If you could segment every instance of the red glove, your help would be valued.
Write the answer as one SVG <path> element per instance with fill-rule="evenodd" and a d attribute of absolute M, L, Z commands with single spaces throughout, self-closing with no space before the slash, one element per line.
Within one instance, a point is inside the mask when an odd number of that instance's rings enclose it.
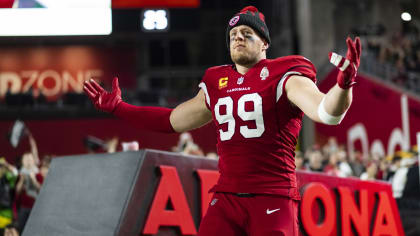
<path fill-rule="evenodd" d="M 337 78 L 337 82 L 339 86 L 343 89 L 348 89 L 353 86 L 356 82 L 355 81 L 358 68 L 360 64 L 361 46 L 360 38 L 357 36 L 353 42 L 349 36 L 346 41 L 348 48 L 346 58 L 344 58 L 340 55 L 330 52 L 329 55 L 330 62 L 336 66 L 340 70 Z"/>
<path fill-rule="evenodd" d="M 109 113 L 113 113 L 117 107 L 122 101 L 121 95 L 121 91 L 119 87 L 118 78 L 114 77 L 112 84 L 112 91 L 108 92 L 101 87 L 97 82 L 93 80 L 85 81 L 83 89 L 84 91 L 98 110 L 104 111 Z"/>

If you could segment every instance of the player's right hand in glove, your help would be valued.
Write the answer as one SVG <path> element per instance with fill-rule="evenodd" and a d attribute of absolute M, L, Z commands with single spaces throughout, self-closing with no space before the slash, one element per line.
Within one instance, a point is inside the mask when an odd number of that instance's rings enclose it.
<path fill-rule="evenodd" d="M 349 37 L 345 40 L 348 48 L 346 56 L 344 59 L 342 56 L 332 52 L 329 53 L 329 58 L 331 63 L 333 64 L 340 70 L 337 77 L 337 82 L 339 86 L 343 89 L 348 89 L 352 87 L 356 83 L 355 79 L 360 62 L 361 50 L 362 50 L 361 45 L 360 38 L 356 37 L 354 41 Z"/>
<path fill-rule="evenodd" d="M 121 95 L 121 91 L 119 87 L 118 78 L 114 77 L 112 84 L 112 90 L 113 91 L 109 92 L 103 89 L 97 82 L 92 79 L 84 82 L 83 90 L 98 110 L 104 111 L 109 113 L 113 113 L 117 107 L 122 101 Z"/>

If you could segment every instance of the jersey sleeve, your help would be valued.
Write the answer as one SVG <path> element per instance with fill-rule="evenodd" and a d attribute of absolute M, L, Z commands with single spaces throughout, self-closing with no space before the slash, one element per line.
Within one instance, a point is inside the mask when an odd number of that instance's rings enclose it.
<path fill-rule="evenodd" d="M 198 86 L 201 90 L 202 89 L 205 95 L 205 99 L 206 105 L 209 110 L 211 110 L 210 102 L 209 89 L 208 89 L 210 85 L 208 81 L 209 81 L 209 69 L 207 69 L 204 74 L 202 79 Z"/>
<path fill-rule="evenodd" d="M 292 56 L 286 61 L 287 65 L 287 68 L 286 73 L 296 72 L 296 74 L 307 77 L 316 83 L 316 69 L 315 67 L 310 60 L 302 56 Z"/>
<path fill-rule="evenodd" d="M 284 58 L 280 62 L 284 68 L 284 71 L 280 80 L 277 86 L 276 101 L 278 101 L 282 95 L 285 90 L 285 86 L 289 78 L 293 75 L 297 75 L 306 77 L 310 79 L 316 84 L 316 69 L 312 62 L 306 58 L 302 56 L 289 56 Z"/>

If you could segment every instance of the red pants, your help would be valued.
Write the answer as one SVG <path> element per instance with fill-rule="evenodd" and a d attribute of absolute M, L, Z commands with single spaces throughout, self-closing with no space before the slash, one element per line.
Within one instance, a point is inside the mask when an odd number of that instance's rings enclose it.
<path fill-rule="evenodd" d="M 299 236 L 298 221 L 298 201 L 290 199 L 286 197 L 271 195 L 247 195 L 241 196 L 236 194 L 224 193 L 215 193 L 206 214 L 203 219 L 200 226 L 198 236 L 290 236 Z"/>

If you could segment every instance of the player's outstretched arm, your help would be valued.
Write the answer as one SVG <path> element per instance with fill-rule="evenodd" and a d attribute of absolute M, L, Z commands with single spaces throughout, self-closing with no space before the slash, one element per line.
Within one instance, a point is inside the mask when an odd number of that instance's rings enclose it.
<path fill-rule="evenodd" d="M 354 42 L 348 37 L 346 41 L 348 48 L 347 54 L 345 58 L 334 53 L 330 53 L 330 62 L 339 68 L 339 72 L 337 78 L 337 84 L 329 90 L 327 94 L 320 92 L 313 82 L 308 78 L 301 76 L 293 76 L 294 78 L 290 78 L 286 84 L 286 91 L 289 100 L 296 105 L 307 115 L 313 120 L 319 122 L 331 125 L 335 125 L 340 123 L 344 117 L 347 110 L 350 106 L 352 101 L 352 86 L 356 83 L 355 79 L 356 79 L 357 70 L 360 64 L 361 46 L 360 40 L 357 36 Z"/>
<path fill-rule="evenodd" d="M 207 123 L 211 120 L 211 114 L 205 105 L 204 94 L 201 90 L 197 96 L 181 104 L 174 109 L 158 107 L 152 107 L 136 106 L 128 104 L 122 101 L 121 95 L 121 91 L 118 84 L 118 79 L 114 78 L 111 92 L 106 91 L 97 83 L 93 80 L 85 81 L 83 90 L 98 110 L 110 113 L 124 120 L 129 122 L 136 127 L 141 129 L 169 133 L 187 131 L 201 126 Z"/>
<path fill-rule="evenodd" d="M 172 112 L 170 116 L 170 121 L 175 131 L 182 132 L 198 128 L 206 124 L 211 121 L 212 117 L 211 111 L 207 108 L 205 100 L 205 96 L 204 91 L 200 89 L 199 93 L 193 98 L 177 106 Z"/>

